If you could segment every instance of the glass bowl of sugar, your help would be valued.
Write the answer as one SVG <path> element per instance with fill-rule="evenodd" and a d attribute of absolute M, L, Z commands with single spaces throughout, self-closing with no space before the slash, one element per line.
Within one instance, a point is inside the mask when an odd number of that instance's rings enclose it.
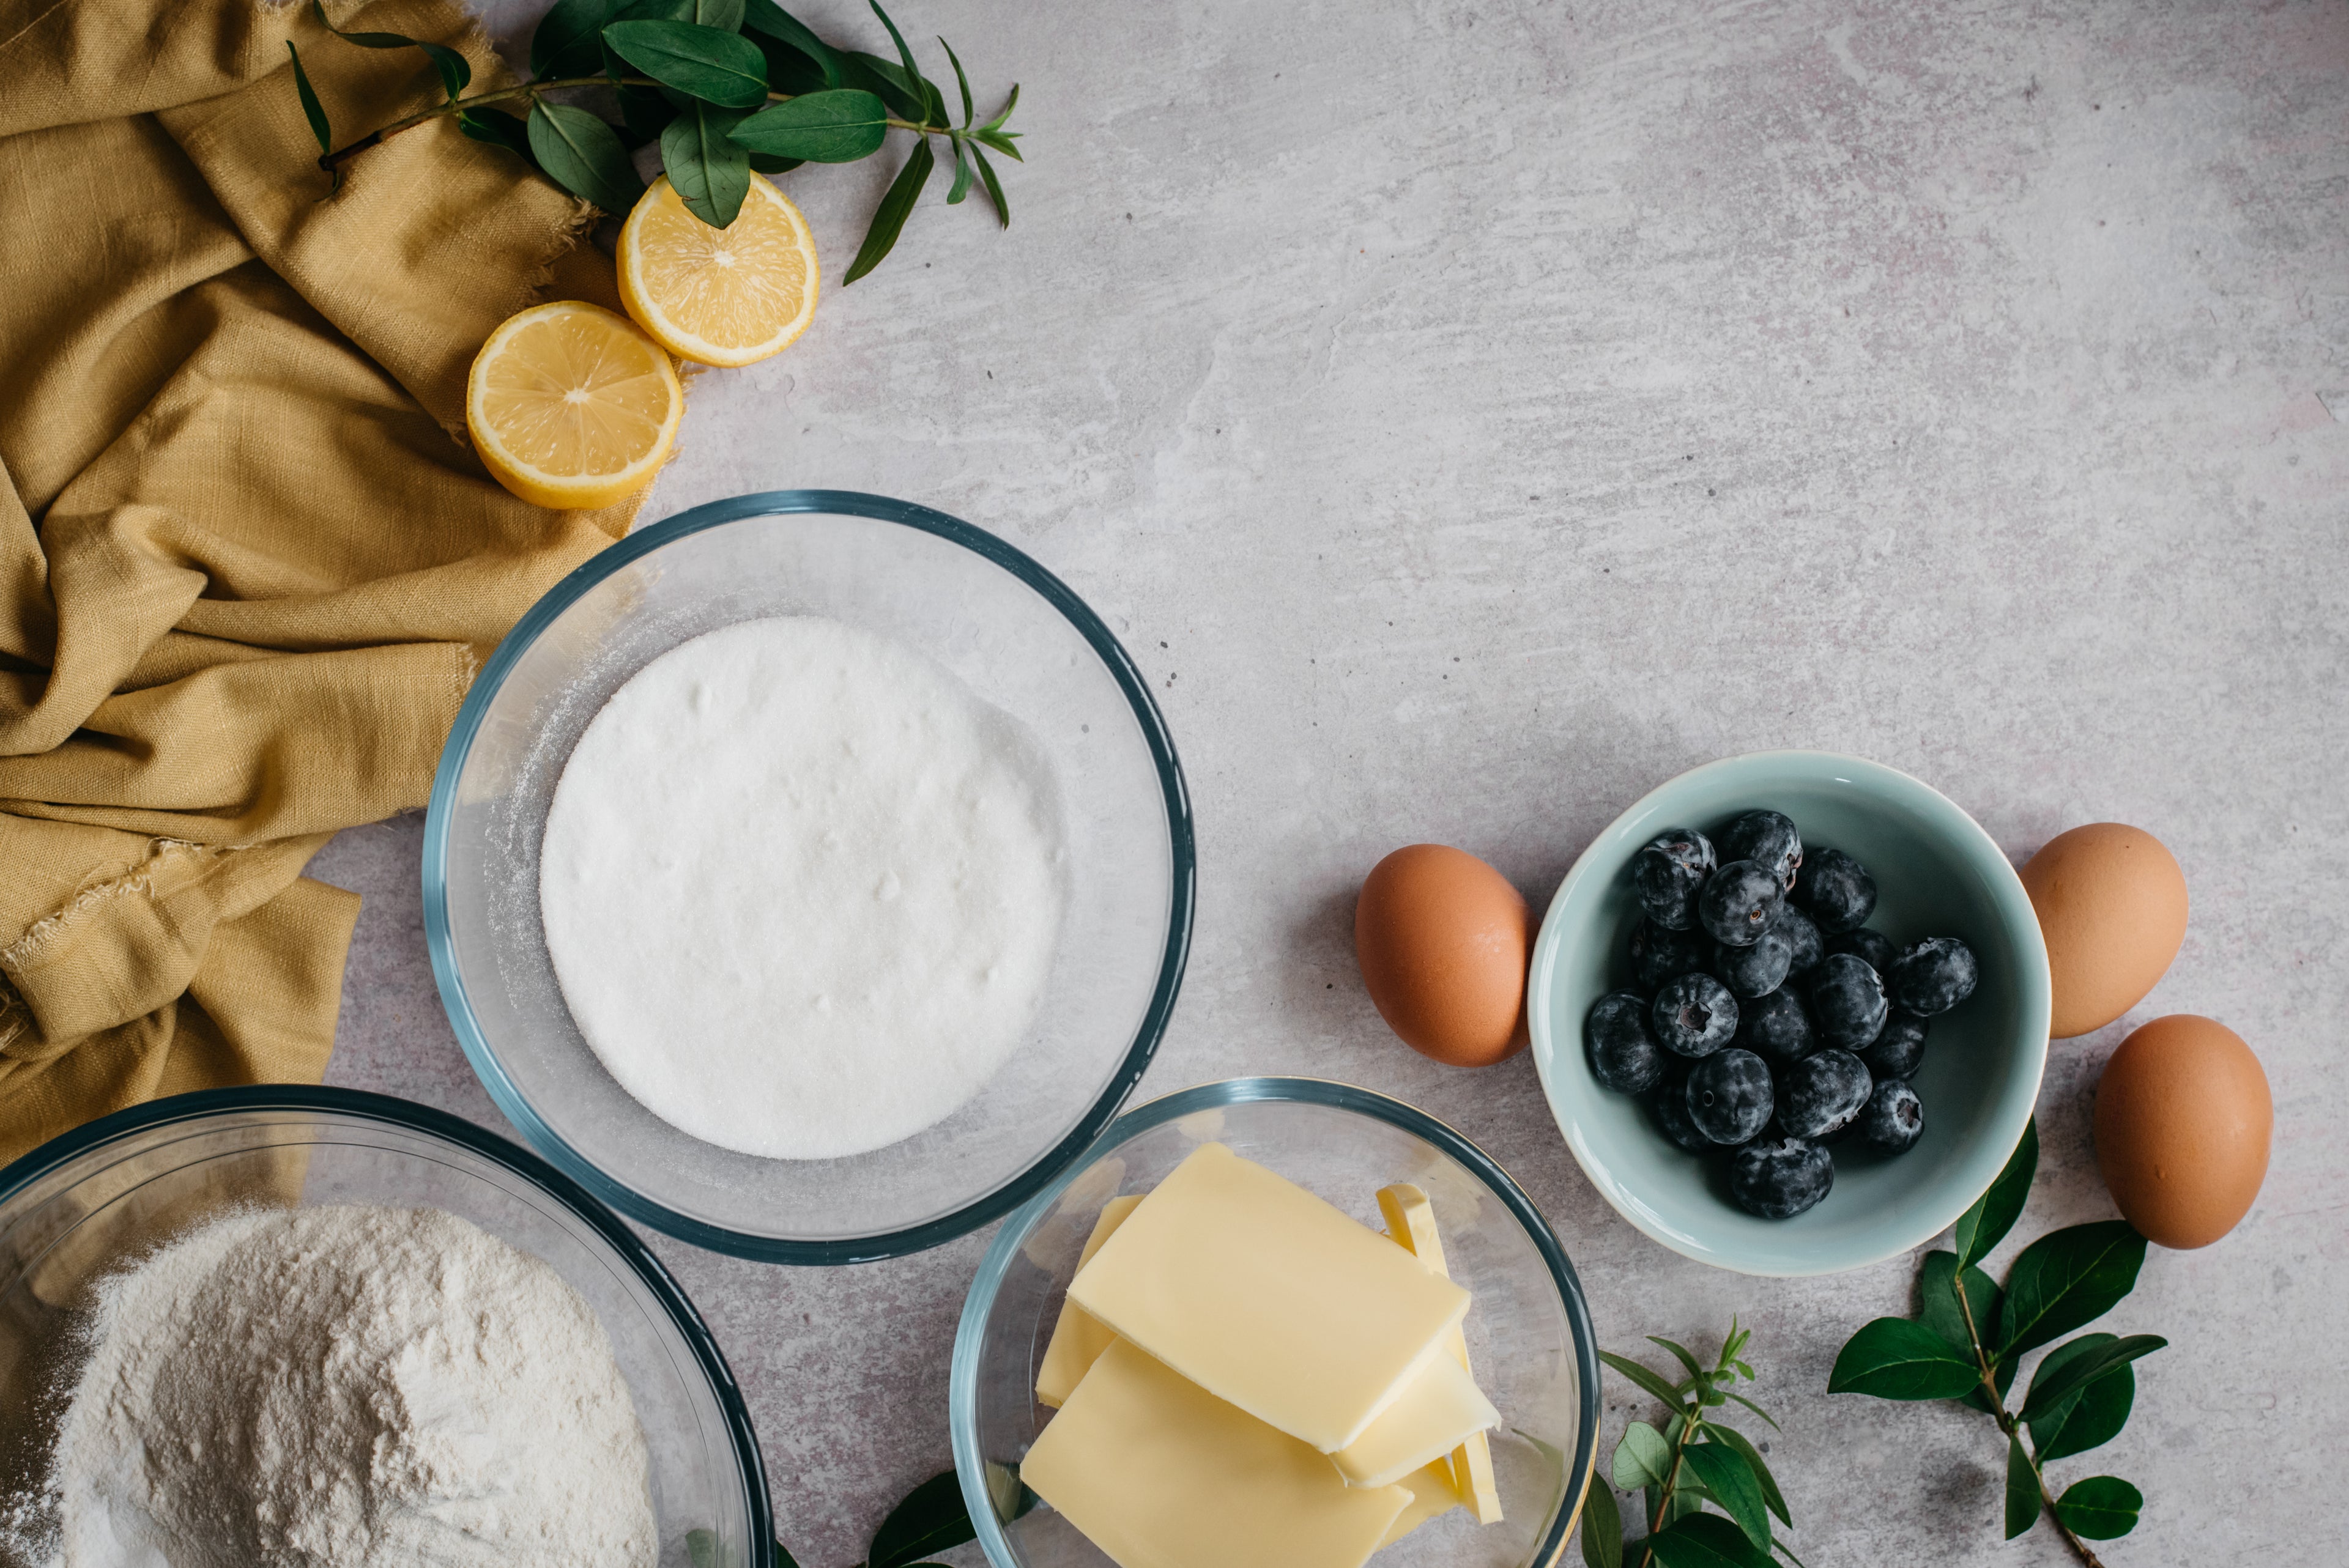
<path fill-rule="evenodd" d="M 1526 1195 L 1485 1151 L 1423 1110 L 1364 1088 L 1311 1078 L 1248 1078 L 1210 1083 L 1157 1099 L 1122 1116 L 1083 1161 L 1038 1193 L 998 1232 L 964 1303 L 949 1374 L 949 1433 L 963 1492 L 990 1568 L 1112 1568 L 1115 1561 L 1366 1563 L 1371 1568 L 1544 1568 L 1560 1560 L 1594 1472 L 1600 1405 L 1599 1354 L 1581 1286 L 1560 1243 Z M 1068 1295 L 1086 1262 L 1134 1268 L 1149 1282 L 1157 1332 L 1200 1306 L 1214 1350 L 1247 1358 L 1306 1296 L 1298 1260 L 1331 1261 L 1313 1236 L 1274 1237 L 1269 1258 L 1130 1256 L 1114 1265 L 1103 1247 L 1143 1225 L 1153 1193 L 1210 1157 L 1229 1166 L 1255 1171 L 1238 1202 L 1254 1217 L 1282 1212 L 1260 1184 L 1293 1184 L 1345 1217 L 1322 1216 L 1382 1255 L 1401 1247 L 1467 1293 L 1455 1354 L 1490 1404 L 1473 1457 L 1464 1446 L 1400 1480 L 1410 1500 L 1363 1522 L 1350 1516 L 1394 1486 L 1340 1481 L 1337 1467 L 1219 1400 L 1207 1423 L 1163 1384 L 1197 1372 L 1178 1336 L 1153 1347 L 1139 1385 L 1113 1349 L 1144 1325 L 1092 1318 Z M 1349 1274 L 1336 1298 L 1291 1326 L 1318 1343 L 1255 1356 L 1290 1396 L 1320 1385 L 1301 1368 L 1348 1332 L 1340 1319 L 1379 1290 Z M 1279 1303 L 1273 1318 L 1252 1318 L 1204 1277 L 1229 1265 L 1247 1304 Z M 1192 1233 L 1228 1237 L 1261 1222 L 1192 1209 Z M 1077 1421 L 1049 1461 L 1047 1434 L 1063 1418 Z M 1245 1377 L 1218 1390 L 1245 1405 Z M 1089 1473 L 1071 1475 L 1072 1443 Z"/>
<path fill-rule="evenodd" d="M 694 1308 L 636 1234 L 577 1185 L 518 1145 L 443 1113 L 390 1097 L 329 1088 L 265 1085 L 181 1094 L 110 1115 L 56 1139 L 0 1171 L 0 1563 L 261 1561 L 255 1532 L 356 1562 L 360 1540 L 394 1560 L 771 1568 L 776 1560 L 765 1473 L 747 1411 L 730 1369 Z"/>
<path fill-rule="evenodd" d="M 450 733 L 428 810 L 423 882 L 428 942 L 443 1001 L 460 1044 L 500 1109 L 538 1151 L 621 1212 L 703 1247 L 766 1261 L 825 1265 L 893 1256 L 936 1245 L 1017 1208 L 1101 1135 L 1148 1064 L 1172 1010 L 1188 946 L 1193 902 L 1192 824 L 1179 763 L 1143 678 L 1102 620 L 1039 563 L 988 532 L 919 506 L 850 492 L 782 490 L 705 505 L 640 531 L 578 568 L 526 614 L 478 677 Z"/>

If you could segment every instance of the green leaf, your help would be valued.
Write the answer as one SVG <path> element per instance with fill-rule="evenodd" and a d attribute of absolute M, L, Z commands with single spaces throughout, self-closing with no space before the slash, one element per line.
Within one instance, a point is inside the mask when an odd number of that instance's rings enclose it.
<path fill-rule="evenodd" d="M 861 51 L 845 51 L 839 54 L 844 86 L 873 92 L 883 98 L 899 117 L 917 124 L 927 120 L 928 97 L 918 79 L 908 78 L 900 65 Z"/>
<path fill-rule="evenodd" d="M 2116 1339 L 2103 1336 L 2108 1341 L 2058 1363 L 2056 1357 L 2065 1351 L 2076 1350 L 2077 1340 L 2054 1353 L 2040 1366 L 2021 1415 L 2026 1420 L 2045 1415 L 2062 1402 L 2106 1375 L 2167 1346 L 2168 1340 L 2157 1336 L 2136 1335 Z"/>
<path fill-rule="evenodd" d="M 556 183 L 609 214 L 625 217 L 644 190 L 626 151 L 609 124 L 584 109 L 535 101 L 526 123 L 529 146 L 541 169 Z"/>
<path fill-rule="evenodd" d="M 749 165 L 753 170 L 770 175 L 786 172 L 802 166 L 804 160 L 782 158 L 762 153 L 749 153 Z"/>
<path fill-rule="evenodd" d="M 1767 1423 L 1775 1429 L 1780 1429 L 1779 1425 L 1771 1415 L 1748 1398 L 1733 1391 L 1728 1391 L 1726 1398 L 1743 1406 Z"/>
<path fill-rule="evenodd" d="M 1683 1517 L 1645 1541 L 1655 1561 L 1665 1568 L 1776 1568 L 1766 1549 L 1757 1551 L 1744 1534 L 1733 1522 L 1716 1515 L 1697 1513 Z"/>
<path fill-rule="evenodd" d="M 1791 1526 L 1791 1518 L 1785 1500 L 1762 1455 L 1747 1438 L 1734 1429 L 1709 1421 L 1705 1429 L 1715 1441 L 1724 1443 L 1738 1452 L 1749 1466 L 1768 1508 L 1782 1522 Z"/>
<path fill-rule="evenodd" d="M 1986 1339 L 1994 1335 L 2000 1292 L 1996 1284 L 1980 1269 L 1968 1264 L 1961 1273 L 1956 1253 L 1938 1250 L 1928 1253 L 1922 1261 L 1919 1279 L 1919 1321 L 1957 1348 L 1971 1354 L 1977 1335 Z M 1959 1301 L 1958 1282 L 1962 1278 L 1967 1306 L 1971 1307 L 1975 1332 L 1969 1335 L 1965 1315 Z"/>
<path fill-rule="evenodd" d="M 1623 1526 L 1612 1491 L 1602 1479 L 1593 1476 L 1586 1494 L 1580 1524 L 1581 1554 L 1588 1568 L 1623 1568 Z"/>
<path fill-rule="evenodd" d="M 688 21 L 636 20 L 614 22 L 604 30 L 604 41 L 633 66 L 665 85 L 703 101 L 728 108 L 754 108 L 765 103 L 767 92 L 765 59 L 756 46 L 738 35 Z"/>
<path fill-rule="evenodd" d="M 1662 1485 L 1671 1468 L 1671 1445 L 1651 1425 L 1637 1420 L 1629 1425 L 1613 1456 L 1611 1473 L 1615 1485 L 1628 1491 Z"/>
<path fill-rule="evenodd" d="M 311 85 L 294 43 L 289 39 L 285 43 L 292 59 L 297 93 L 304 112 L 323 155 L 331 153 L 333 150 L 329 121 Z"/>
<path fill-rule="evenodd" d="M 770 0 L 746 0 L 743 26 L 750 32 L 786 51 L 806 64 L 804 69 L 793 66 L 779 71 L 777 52 L 761 47 L 769 61 L 771 87 L 792 94 L 846 86 L 837 54 L 802 22 Z"/>
<path fill-rule="evenodd" d="M 838 163 L 857 160 L 878 150 L 885 139 L 887 112 L 878 97 L 860 90 L 842 89 L 808 95 L 770 106 L 741 121 L 731 133 L 733 139 L 753 152 L 814 162 Z"/>
<path fill-rule="evenodd" d="M 869 273 L 893 248 L 914 205 L 936 162 L 926 135 L 918 139 L 908 160 L 885 194 L 858 252 L 843 279 L 843 287 Z"/>
<path fill-rule="evenodd" d="M 777 1568 L 800 1568 L 793 1556 L 778 1538 L 774 1543 L 777 1563 Z"/>
<path fill-rule="evenodd" d="M 526 125 L 523 119 L 491 108 L 463 109 L 457 117 L 460 130 L 469 138 L 512 151 L 534 168 L 535 162 L 531 151 Z"/>
<path fill-rule="evenodd" d="M 1954 1398 L 1980 1381 L 1978 1366 L 1922 1325 L 1905 1319 L 1887 1317 L 1870 1321 L 1842 1347 L 1831 1373 L 1828 1392 L 1855 1392 L 1889 1399 Z"/>
<path fill-rule="evenodd" d="M 1019 89 L 1018 84 L 1014 84 L 1010 90 L 1006 102 L 996 117 L 979 129 L 988 132 L 999 131 L 1008 120 L 1017 105 Z"/>
<path fill-rule="evenodd" d="M 680 113 L 679 106 L 671 101 L 665 89 L 627 86 L 614 89 L 623 116 L 622 140 L 632 150 L 657 139 Z"/>
<path fill-rule="evenodd" d="M 541 80 L 590 75 L 601 67 L 600 34 L 619 9 L 619 0 L 557 0 L 534 29 L 530 48 L 530 66 L 533 77 Z"/>
<path fill-rule="evenodd" d="M 1736 1448 L 1714 1441 L 1691 1445 L 1682 1449 L 1682 1461 L 1697 1477 L 1713 1497 L 1744 1532 L 1749 1542 L 1766 1559 L 1770 1542 L 1769 1517 L 1766 1501 L 1753 1470 Z"/>
<path fill-rule="evenodd" d="M 2064 1491 L 2054 1506 L 2059 1519 L 2076 1534 L 2092 1540 L 2110 1540 L 2125 1535 L 2134 1528 L 2143 1509 L 2143 1496 L 2134 1485 L 2117 1478 L 2100 1475 L 2075 1482 Z"/>
<path fill-rule="evenodd" d="M 1009 222 L 1008 205 L 995 173 L 980 150 L 975 146 L 968 149 L 971 157 L 978 169 L 981 181 L 999 216 L 999 226 L 1008 229 Z"/>
<path fill-rule="evenodd" d="M 687 208 L 712 228 L 725 229 L 735 220 L 747 195 L 750 175 L 748 151 L 729 139 L 729 132 L 744 118 L 740 112 L 695 102 L 681 111 L 660 136 L 664 169 Z"/>
<path fill-rule="evenodd" d="M 746 13 L 746 0 L 688 0 L 688 10 L 681 20 L 714 28 L 726 33 L 739 33 L 743 27 Z"/>
<path fill-rule="evenodd" d="M 1604 1363 L 1671 1408 L 1679 1410 L 1685 1397 L 1683 1392 L 1661 1375 L 1641 1364 L 1617 1354 L 1601 1350 L 1599 1355 Z"/>
<path fill-rule="evenodd" d="M 2037 1476 L 2018 1439 L 2011 1435 L 2007 1469 L 2004 1501 L 2004 1532 L 2007 1539 L 2014 1539 L 2028 1531 L 2035 1520 L 2041 1505 L 2042 1496 Z"/>
<path fill-rule="evenodd" d="M 950 1470 L 917 1486 L 893 1510 L 877 1530 L 868 1553 L 868 1568 L 908 1568 L 926 1557 L 977 1538 L 956 1473 Z"/>
<path fill-rule="evenodd" d="M 964 110 L 962 123 L 963 129 L 968 129 L 975 116 L 975 106 L 967 76 L 957 56 L 943 36 L 939 36 L 938 40 L 949 58 L 957 77 Z"/>
<path fill-rule="evenodd" d="M 456 49 L 388 32 L 348 32 L 335 28 L 324 11 L 320 0 L 312 0 L 314 13 L 322 27 L 350 43 L 375 50 L 416 48 L 423 51 L 436 68 L 450 102 L 456 101 L 471 79 L 471 63 Z"/>
<path fill-rule="evenodd" d="M 2110 1440 L 2125 1425 L 2133 1407 L 2135 1382 L 2133 1368 L 2125 1365 L 2109 1371 L 2029 1419 L 2033 1453 L 2042 1464 L 2085 1451 Z M 2035 1382 L 2042 1384 L 2060 1373 L 2066 1364 L 2117 1340 L 2110 1334 L 2088 1334 L 2050 1351 L 2038 1368 Z"/>
<path fill-rule="evenodd" d="M 882 21 L 896 49 L 904 75 L 909 86 L 921 89 L 926 110 L 936 95 L 936 90 L 923 76 L 910 49 L 899 29 L 876 0 L 868 0 L 868 4 L 875 15 Z M 946 124 L 942 98 L 937 98 L 937 106 L 941 111 L 936 116 L 934 123 Z"/>
<path fill-rule="evenodd" d="M 1697 1386 L 1703 1387 L 1710 1383 L 1709 1370 L 1685 1347 L 1666 1338 L 1651 1335 L 1646 1336 L 1650 1342 L 1667 1349 L 1687 1368 Z"/>
<path fill-rule="evenodd" d="M 1011 133 L 983 128 L 972 133 L 975 139 L 1019 161 L 1024 162 L 1024 158 L 1014 145 Z"/>
<path fill-rule="evenodd" d="M 1801 1560 L 1783 1540 L 1774 1536 L 1773 1544 L 1775 1550 L 1783 1554 L 1797 1568 L 1806 1568 Z"/>
<path fill-rule="evenodd" d="M 1989 1189 L 1958 1221 L 1954 1234 L 1957 1254 L 1964 1264 L 1977 1264 L 2006 1235 L 2022 1212 L 2034 1176 L 2038 1154 L 2035 1118 L 2030 1119 L 2011 1158 Z"/>
<path fill-rule="evenodd" d="M 2124 1221 L 2109 1221 L 2066 1228 L 2044 1236 L 2023 1250 L 2010 1273 L 2000 1316 L 2000 1356 L 2017 1356 L 2093 1321 L 2127 1295 L 2133 1287 L 2145 1255 L 2147 1242 Z"/>
<path fill-rule="evenodd" d="M 950 143 L 954 163 L 954 177 L 947 200 L 949 205 L 958 204 L 965 200 L 972 177 L 972 170 L 966 158 L 962 142 L 959 139 L 951 139 Z"/>

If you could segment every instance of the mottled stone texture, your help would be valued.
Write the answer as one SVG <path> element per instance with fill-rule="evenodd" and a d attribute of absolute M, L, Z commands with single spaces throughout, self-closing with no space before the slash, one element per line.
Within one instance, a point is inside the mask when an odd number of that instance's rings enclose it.
<path fill-rule="evenodd" d="M 2349 1292 L 2349 1098 L 2339 1072 L 2348 895 L 2343 655 L 2349 586 L 2349 7 L 2318 4 L 1185 4 L 900 0 L 908 36 L 947 35 L 989 101 L 1017 75 L 1030 162 L 1007 170 L 1013 229 L 930 197 L 882 270 L 833 298 L 784 357 L 695 380 L 686 433 L 646 517 L 748 490 L 823 484 L 914 498 L 1006 534 L 1095 603 L 1151 673 L 1187 764 L 1201 832 L 1200 913 L 1187 988 L 1145 1095 L 1243 1071 L 1328 1074 L 1395 1092 L 1464 1127 L 1521 1178 L 1568 1243 L 1609 1346 L 1750 1323 L 1799 1551 L 1811 1564 L 2063 1562 L 2050 1536 L 1998 1543 L 1999 1453 L 1980 1418 L 1823 1394 L 1842 1337 L 1909 1297 L 1906 1262 L 1812 1282 L 1751 1281 L 1679 1260 L 1616 1219 L 1571 1163 L 1524 1059 L 1475 1074 L 1424 1063 L 1387 1036 L 1360 987 L 1348 937 L 1354 886 L 1385 850 L 1435 839 L 1488 857 L 1539 903 L 1597 829 L 1651 783 L 1716 755 L 1794 744 L 1856 751 L 1915 772 L 1961 801 L 2019 859 L 2064 826 L 2113 818 L 2154 830 L 2186 866 L 2195 904 L 2185 953 L 2130 1021 L 2054 1049 L 2041 1109 L 2046 1173 L 2018 1235 L 2111 1213 L 2088 1144 L 2097 1068 L 2133 1022 L 2169 1010 L 2217 1016 L 2261 1054 L 2279 1111 L 2273 1172 L 2245 1226 L 2208 1252 L 2155 1254 L 2113 1328 L 2166 1334 L 2122 1438 L 2058 1472 L 2124 1474 L 2150 1501 L 2116 1567 L 2324 1558 L 2347 1534 L 2337 1305 Z M 750 1392 L 788 1542 L 811 1568 L 849 1564 L 891 1499 L 944 1465 L 947 1344 L 983 1236 L 912 1260 L 820 1274 L 760 1267 L 662 1243 Z M 426 968 L 411 820 L 344 835 L 316 870 L 367 894 L 333 1076 L 498 1121 L 450 1039 Z M 837 277 L 889 170 L 879 165 L 786 175 Z M 851 0 L 804 7 L 826 33 L 883 42 Z M 1609 1382 L 1609 1439 L 1637 1405 Z"/>

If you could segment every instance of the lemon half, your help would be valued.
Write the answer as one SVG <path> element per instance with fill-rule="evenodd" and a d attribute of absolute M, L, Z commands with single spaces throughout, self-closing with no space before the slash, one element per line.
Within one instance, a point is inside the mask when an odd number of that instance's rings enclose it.
<path fill-rule="evenodd" d="M 719 367 L 746 365 L 779 353 L 806 330 L 818 294 L 819 267 L 812 235 L 799 210 L 765 178 L 753 174 L 739 216 L 724 230 L 710 227 L 688 209 L 665 175 L 656 180 L 626 220 L 617 245 L 618 285 L 626 312 L 657 342 L 679 357 Z"/>
<path fill-rule="evenodd" d="M 681 420 L 684 396 L 675 367 L 662 347 L 628 320 L 593 304 L 566 301 L 531 307 L 508 319 L 489 337 L 472 365 L 467 391 L 467 426 L 477 450 L 492 474 L 512 492 L 537 505 L 563 509 L 596 508 L 620 500 L 649 483 L 669 453 Z"/>

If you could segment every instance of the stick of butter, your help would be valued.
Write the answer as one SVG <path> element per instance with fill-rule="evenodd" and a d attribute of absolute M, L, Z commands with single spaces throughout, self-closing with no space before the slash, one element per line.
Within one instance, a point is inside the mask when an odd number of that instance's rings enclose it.
<path fill-rule="evenodd" d="M 1449 1354 L 1433 1356 L 1394 1402 L 1380 1414 L 1355 1441 L 1330 1457 L 1349 1484 L 1375 1487 L 1394 1483 L 1429 1462 L 1444 1458 L 1465 1440 L 1498 1423 L 1499 1415 L 1464 1367 Z"/>
<path fill-rule="evenodd" d="M 1392 1239 L 1412 1252 L 1431 1271 L 1448 1277 L 1448 1268 L 1432 1205 L 1424 1191 L 1413 1184 L 1398 1183 L 1381 1190 L 1377 1197 Z M 1501 1522 L 1503 1514 L 1488 1440 L 1482 1429 L 1469 1436 L 1451 1455 L 1457 1492 L 1482 1525 Z M 1447 1341 L 1463 1371 L 1472 1371 L 1464 1337 L 1456 1328 Z"/>
<path fill-rule="evenodd" d="M 1019 1478 L 1122 1568 L 1360 1568 L 1414 1498 L 1404 1487 L 1349 1488 L 1323 1455 L 1212 1395 L 1122 1338 L 1096 1360 L 1021 1460 Z"/>
<path fill-rule="evenodd" d="M 1459 1324 L 1471 1304 L 1467 1293 L 1311 1193 L 1215 1142 L 1196 1149 L 1150 1193 L 1071 1283 L 1069 1300 L 1205 1389 L 1328 1455 L 1355 1441 L 1433 1356 L 1444 1353 L 1445 1332 Z"/>
<path fill-rule="evenodd" d="M 1065 1302 L 1040 1366 L 1036 1390 L 1039 1402 L 1054 1408 L 1061 1407 L 1090 1367 L 1115 1337 L 1106 1326 L 1072 1302 Z M 1081 1252 L 1078 1266 L 1080 1272 L 1142 1200 L 1138 1194 L 1112 1197 L 1104 1205 L 1094 1227 Z"/>

